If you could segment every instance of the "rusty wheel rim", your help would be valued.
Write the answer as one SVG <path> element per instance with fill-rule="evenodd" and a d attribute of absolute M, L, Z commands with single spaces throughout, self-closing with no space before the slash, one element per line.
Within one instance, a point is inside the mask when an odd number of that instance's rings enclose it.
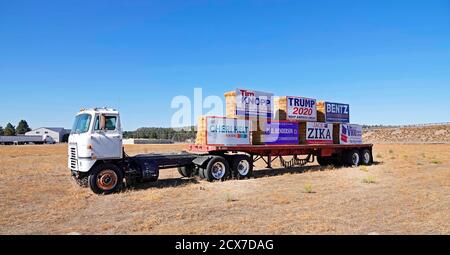
<path fill-rule="evenodd" d="M 116 173 L 112 170 L 102 170 L 97 176 L 97 186 L 103 190 L 110 190 L 114 188 L 116 186 L 118 178 Z"/>

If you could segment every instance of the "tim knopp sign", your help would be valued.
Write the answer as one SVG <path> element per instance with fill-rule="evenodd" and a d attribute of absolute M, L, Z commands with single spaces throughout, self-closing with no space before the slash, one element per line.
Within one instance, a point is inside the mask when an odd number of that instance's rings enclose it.
<path fill-rule="evenodd" d="M 242 120 L 233 118 L 211 117 L 207 117 L 207 144 L 212 145 L 250 145 L 250 138 L 251 122 L 247 120 Z"/>
<path fill-rule="evenodd" d="M 257 116 L 267 118 L 272 118 L 273 94 L 264 92 L 251 90 L 241 89 L 236 89 L 236 115 L 241 116 Z"/>

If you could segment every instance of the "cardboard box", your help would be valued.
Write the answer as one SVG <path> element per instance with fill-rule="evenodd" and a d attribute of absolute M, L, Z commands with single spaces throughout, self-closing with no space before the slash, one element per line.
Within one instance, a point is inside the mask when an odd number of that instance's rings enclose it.
<path fill-rule="evenodd" d="M 307 98 L 303 97 L 289 96 L 284 96 L 275 98 L 274 109 L 275 115 L 275 119 L 280 120 L 296 121 L 300 122 L 304 121 L 317 122 L 317 110 L 316 99 Z"/>
<path fill-rule="evenodd" d="M 350 106 L 347 104 L 335 103 L 322 101 L 318 101 L 320 102 L 317 102 L 317 118 L 319 122 L 334 123 L 349 123 L 350 121 Z"/>

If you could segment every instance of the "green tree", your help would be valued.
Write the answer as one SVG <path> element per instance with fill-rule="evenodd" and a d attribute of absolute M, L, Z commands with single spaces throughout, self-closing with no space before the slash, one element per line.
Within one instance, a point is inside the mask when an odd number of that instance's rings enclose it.
<path fill-rule="evenodd" d="M 0 126 L 0 136 L 4 135 L 4 131 L 2 126 Z"/>
<path fill-rule="evenodd" d="M 5 128 L 4 131 L 4 135 L 7 136 L 14 136 L 15 134 L 15 127 L 10 123 L 8 123 Z"/>
<path fill-rule="evenodd" d="M 31 129 L 30 129 L 28 124 L 27 121 L 23 120 L 21 120 L 17 126 L 16 129 L 16 134 L 20 134 L 22 135 L 29 131 L 31 131 Z"/>

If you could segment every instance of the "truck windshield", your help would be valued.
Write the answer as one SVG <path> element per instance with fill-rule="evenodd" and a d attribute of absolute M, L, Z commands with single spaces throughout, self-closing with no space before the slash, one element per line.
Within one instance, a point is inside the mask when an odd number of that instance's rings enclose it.
<path fill-rule="evenodd" d="M 71 133 L 73 134 L 76 133 L 84 133 L 88 131 L 90 126 L 91 119 L 91 115 L 89 114 L 81 114 L 76 117 Z"/>

